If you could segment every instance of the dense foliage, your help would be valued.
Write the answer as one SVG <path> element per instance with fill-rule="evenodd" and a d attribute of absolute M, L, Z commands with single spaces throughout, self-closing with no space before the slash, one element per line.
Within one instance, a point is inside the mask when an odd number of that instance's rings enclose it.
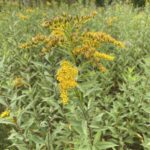
<path fill-rule="evenodd" d="M 19 7 L 26 6 L 31 6 L 29 7 L 44 5 L 48 4 L 52 6 L 54 3 L 59 5 L 57 6 L 59 6 L 63 3 L 65 3 L 69 5 L 76 3 L 81 3 L 85 6 L 87 5 L 91 5 L 91 3 L 95 3 L 95 5 L 99 7 L 100 6 L 106 6 L 114 3 L 118 3 L 122 2 L 127 3 L 131 3 L 135 6 L 136 6 L 140 7 L 145 6 L 146 3 L 149 2 L 150 2 L 150 0 L 0 0 L 4 3 L 3 4 L 11 3 L 12 4 L 16 3 Z"/>
<path fill-rule="evenodd" d="M 143 10 L 138 9 L 126 4 L 122 5 L 117 4 L 106 8 L 98 8 L 96 9 L 94 5 L 86 8 L 81 5 L 76 4 L 72 6 L 62 4 L 61 7 L 54 5 L 52 9 L 48 7 L 42 8 L 25 8 L 20 10 L 15 5 L 10 10 L 7 4 L 2 10 L 0 14 L 0 79 L 0 149 L 19 150 L 105 150 L 109 149 L 120 150 L 149 150 L 150 146 L 150 109 L 149 105 L 150 95 L 150 58 L 149 54 L 150 50 L 150 6 L 147 4 Z"/>

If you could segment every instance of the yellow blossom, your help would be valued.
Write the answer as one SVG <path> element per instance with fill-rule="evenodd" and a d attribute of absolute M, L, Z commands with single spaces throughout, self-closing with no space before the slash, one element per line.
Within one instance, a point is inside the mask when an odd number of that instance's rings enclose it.
<path fill-rule="evenodd" d="M 68 90 L 76 87 L 77 85 L 76 78 L 78 74 L 78 69 L 71 64 L 71 63 L 67 61 L 63 61 L 61 64 L 61 67 L 57 72 L 56 76 L 58 81 L 59 81 L 60 95 L 61 98 L 64 105 L 68 103 Z"/>
<path fill-rule="evenodd" d="M 93 40 L 91 41 L 95 40 L 99 41 L 101 43 L 106 42 L 111 43 L 121 48 L 124 48 L 125 46 L 123 42 L 119 41 L 118 41 L 112 37 L 108 34 L 104 32 L 85 32 L 83 35 L 83 40 Z"/>
<path fill-rule="evenodd" d="M 75 48 L 73 51 L 74 54 L 77 55 L 82 54 L 85 58 L 90 59 L 92 58 L 94 53 L 95 53 L 96 49 L 87 45 L 82 46 L 84 47 L 79 48 Z"/>
<path fill-rule="evenodd" d="M 27 14 L 28 13 L 32 13 L 34 10 L 31 8 L 27 8 L 29 9 L 26 9 Z"/>
<path fill-rule="evenodd" d="M 111 17 L 107 19 L 106 22 L 108 26 L 112 26 L 112 25 L 115 21 L 116 23 L 117 17 Z"/>
<path fill-rule="evenodd" d="M 98 68 L 101 72 L 106 72 L 108 70 L 101 64 L 100 65 L 99 63 Z"/>
<path fill-rule="evenodd" d="M 68 91 L 66 90 L 60 90 L 61 93 L 60 96 L 61 99 L 63 104 L 66 105 L 68 102 Z"/>
<path fill-rule="evenodd" d="M 106 54 L 104 53 L 102 53 L 98 51 L 93 47 L 91 47 L 88 45 L 84 45 L 84 46 L 80 48 L 76 48 L 73 50 L 73 54 L 76 56 L 80 55 L 80 54 L 84 56 L 84 57 L 92 62 L 92 64 L 96 65 L 98 67 L 101 72 L 105 72 L 106 70 L 106 68 L 100 64 L 99 66 L 99 62 L 102 58 L 103 59 L 110 61 L 113 61 L 114 59 L 114 57 Z"/>
<path fill-rule="evenodd" d="M 43 47 L 41 51 L 43 54 L 49 51 L 48 50 L 48 49 L 44 47 Z"/>
<path fill-rule="evenodd" d="M 26 20 L 30 17 L 24 15 L 20 13 L 16 15 L 22 20 Z"/>
<path fill-rule="evenodd" d="M 101 53 L 97 51 L 97 52 L 94 53 L 94 57 L 97 58 L 99 58 L 102 59 L 100 58 L 105 59 L 110 61 L 114 60 L 114 57 L 106 54 L 105 53 Z"/>
<path fill-rule="evenodd" d="M 0 118 L 4 118 L 9 116 L 10 114 L 10 110 L 6 110 L 0 114 Z"/>
<path fill-rule="evenodd" d="M 46 36 L 39 34 L 35 35 L 37 36 L 32 37 L 32 41 L 35 45 L 36 44 L 40 42 L 45 40 Z"/>
<path fill-rule="evenodd" d="M 23 43 L 19 45 L 19 48 L 23 49 L 27 49 L 31 47 L 31 44 L 29 43 Z"/>
<path fill-rule="evenodd" d="M 97 14 L 95 10 L 94 13 L 93 11 L 90 15 L 84 16 L 79 17 L 78 15 L 74 16 L 69 15 L 65 13 L 64 13 L 60 16 L 53 17 L 52 19 L 48 21 L 44 21 L 42 24 L 43 27 L 49 27 L 51 29 L 55 27 L 56 28 L 58 28 L 62 26 L 63 24 L 63 28 L 66 29 L 69 27 L 67 26 L 73 25 L 75 27 L 80 27 L 95 16 Z"/>
<path fill-rule="evenodd" d="M 46 49 L 52 49 L 50 48 L 57 46 L 55 45 L 59 45 L 62 41 L 63 43 L 64 38 L 63 40 L 62 36 L 52 36 L 49 38 L 45 39 L 45 41 L 46 47 L 45 45 Z"/>
<path fill-rule="evenodd" d="M 18 77 L 16 77 L 13 82 L 14 86 L 18 88 L 21 87 L 25 85 L 25 83 L 23 79 L 24 78 Z"/>
<path fill-rule="evenodd" d="M 46 28 L 47 27 L 49 26 L 49 22 L 48 21 L 44 21 L 41 25 L 41 26 Z"/>
<path fill-rule="evenodd" d="M 51 34 L 55 36 L 64 36 L 64 30 L 61 28 L 56 28 L 58 29 L 53 29 L 52 33 Z"/>

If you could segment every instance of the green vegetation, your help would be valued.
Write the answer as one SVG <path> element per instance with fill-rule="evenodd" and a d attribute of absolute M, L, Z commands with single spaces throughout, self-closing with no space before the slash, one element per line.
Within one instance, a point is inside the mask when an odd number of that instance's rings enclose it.
<path fill-rule="evenodd" d="M 148 4 L 143 8 L 134 8 L 129 4 L 115 4 L 105 7 L 96 8 L 95 4 L 86 7 L 76 3 L 70 6 L 63 4 L 59 7 L 56 5 L 37 8 L 24 8 L 20 9 L 15 5 L 6 5 L 1 8 L 0 17 L 0 149 L 19 150 L 150 150 L 150 79 L 150 5 Z M 65 67 L 73 72 L 66 72 L 67 77 L 74 73 L 77 76 L 73 79 L 77 82 L 68 86 L 67 82 L 68 103 L 64 105 L 61 101 L 61 81 L 58 77 L 61 69 L 61 64 L 62 60 L 66 60 L 70 62 L 73 67 Z M 81 53 L 81 55 L 74 56 L 73 52 L 74 48 L 82 48 L 83 44 L 89 43 L 98 51 L 108 56 L 106 60 L 100 58 L 100 61 L 108 70 L 101 73 L 92 58 L 96 55 L 92 55 L 90 50 L 90 57 Z M 105 33 L 114 39 L 109 41 L 101 37 L 99 44 L 91 38 L 91 44 L 87 32 L 95 33 L 94 35 Z M 126 47 L 120 46 L 122 42 Z M 44 29 L 43 25 L 49 27 Z M 47 41 L 51 43 L 47 46 Z M 70 79 L 70 83 L 75 82 Z M 115 57 L 114 61 L 111 56 Z"/>

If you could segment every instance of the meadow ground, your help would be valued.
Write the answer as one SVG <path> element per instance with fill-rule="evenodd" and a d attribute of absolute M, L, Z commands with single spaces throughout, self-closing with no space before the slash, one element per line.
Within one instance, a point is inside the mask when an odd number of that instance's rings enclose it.
<path fill-rule="evenodd" d="M 0 150 L 8 149 L 13 150 L 110 150 L 150 150 L 150 83 L 149 79 L 150 75 L 150 6 L 148 5 L 143 8 L 133 8 L 132 5 L 122 4 L 117 4 L 103 8 L 95 8 L 95 6 L 86 7 L 76 4 L 69 7 L 64 4 L 59 7 L 25 8 L 19 9 L 15 6 L 11 6 L 7 5 L 1 9 L 0 16 L 0 116 Z"/>

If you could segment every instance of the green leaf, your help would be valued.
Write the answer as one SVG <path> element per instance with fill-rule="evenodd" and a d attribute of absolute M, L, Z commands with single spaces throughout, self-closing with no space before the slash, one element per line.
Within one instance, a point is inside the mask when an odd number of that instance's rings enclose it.
<path fill-rule="evenodd" d="M 82 123 L 82 130 L 85 136 L 86 135 L 87 137 L 88 133 L 87 126 L 87 121 L 83 120 Z"/>
<path fill-rule="evenodd" d="M 4 119 L 0 119 L 0 124 L 1 124 L 14 125 L 14 123 L 8 120 Z"/>
<path fill-rule="evenodd" d="M 117 145 L 111 142 L 100 142 L 96 144 L 96 147 L 100 150 L 105 150 L 109 148 L 113 148 L 117 146 Z"/>
<path fill-rule="evenodd" d="M 101 135 L 101 131 L 98 131 L 95 136 L 94 139 L 93 143 L 95 144 L 99 142 L 100 140 Z"/>

